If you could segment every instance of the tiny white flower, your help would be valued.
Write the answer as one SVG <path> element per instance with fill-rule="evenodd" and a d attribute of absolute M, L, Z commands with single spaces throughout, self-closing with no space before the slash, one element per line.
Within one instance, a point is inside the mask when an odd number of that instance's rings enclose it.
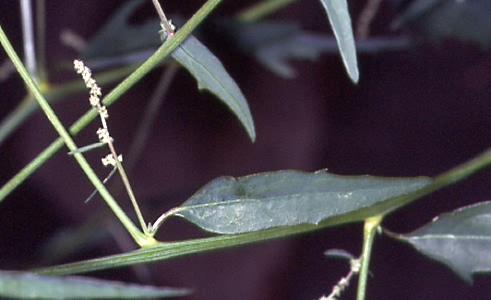
<path fill-rule="evenodd" d="M 101 159 L 103 165 L 105 166 L 112 165 L 110 166 L 115 166 L 116 164 L 116 162 L 113 155 L 112 154 L 108 154 L 107 156 Z M 122 155 L 119 155 L 118 157 L 118 161 L 122 162 Z"/>
<path fill-rule="evenodd" d="M 82 73 L 84 68 L 84 65 L 82 61 L 80 60 L 74 60 L 74 68 L 78 74 Z"/>
<path fill-rule="evenodd" d="M 90 87 L 91 89 L 90 93 L 93 95 L 97 96 L 101 96 L 102 95 L 101 88 L 95 83 L 95 79 L 94 81 L 94 84 Z"/>
<path fill-rule="evenodd" d="M 104 106 L 100 106 L 98 110 L 98 112 L 102 118 L 103 118 L 107 119 L 109 116 L 107 110 L 108 109 Z"/>
<path fill-rule="evenodd" d="M 97 131 L 97 134 L 100 141 L 104 143 L 108 143 L 112 142 L 112 138 L 111 138 L 107 129 L 103 128 L 99 128 Z"/>
<path fill-rule="evenodd" d="M 92 107 L 93 106 L 97 106 L 100 102 L 100 101 L 99 97 L 92 95 L 91 95 L 89 99 L 89 101 Z"/>
<path fill-rule="evenodd" d="M 115 166 L 116 163 L 114 158 L 112 154 L 108 154 L 107 156 L 102 158 L 101 160 L 103 165 L 106 166 L 110 165 Z"/>

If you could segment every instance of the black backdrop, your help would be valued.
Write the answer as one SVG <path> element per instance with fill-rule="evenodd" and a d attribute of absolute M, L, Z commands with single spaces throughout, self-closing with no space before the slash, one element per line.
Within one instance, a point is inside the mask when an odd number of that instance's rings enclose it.
<path fill-rule="evenodd" d="M 296 169 L 311 171 L 323 168 L 337 174 L 369 174 L 383 176 L 399 176 L 436 175 L 482 152 L 490 145 L 491 119 L 489 102 L 491 98 L 489 52 L 474 45 L 448 41 L 436 45 L 428 42 L 406 51 L 359 56 L 360 82 L 356 87 L 349 81 L 338 56 L 323 55 L 315 62 L 293 62 L 299 76 L 294 80 L 280 79 L 256 64 L 251 58 L 228 49 L 213 36 L 205 37 L 206 43 L 222 61 L 243 90 L 250 103 L 257 130 L 257 142 L 253 145 L 233 116 L 210 95 L 197 93 L 195 81 L 184 72 L 180 72 L 160 112 L 149 143 L 131 178 L 137 196 L 144 205 L 144 213 L 148 220 L 183 201 L 202 185 L 220 175 L 238 176 L 267 170 Z M 361 224 L 354 224 L 307 235 L 191 257 L 141 268 L 105 271 L 88 275 L 118 280 L 194 288 L 196 293 L 188 299 L 237 300 L 315 299 L 329 292 L 336 281 L 348 271 L 346 263 L 324 259 L 322 252 L 329 248 L 344 248 L 357 255 L 361 247 Z M 61 228 L 76 228 L 108 210 L 99 198 L 83 203 L 92 188 L 77 165 L 61 151 L 0 205 L 0 269 L 26 269 L 38 265 L 42 255 L 39 249 Z M 380 236 L 376 241 L 369 280 L 368 299 L 488 299 L 491 292 L 488 277 L 476 276 L 474 286 L 468 286 L 446 268 L 419 255 L 407 246 Z M 47 42 L 48 64 L 53 82 L 78 78 L 74 72 L 56 71 L 59 61 L 72 61 L 78 54 L 59 43 L 61 30 L 68 28 L 85 37 L 91 36 L 122 1 L 52 1 L 47 2 Z M 383 224 L 394 231 L 405 232 L 418 228 L 438 214 L 468 204 L 489 199 L 491 178 L 489 171 L 483 171 L 462 183 L 438 192 L 389 216 Z M 0 147 L 1 177 L 3 183 L 49 144 L 56 135 L 44 116 L 37 112 Z M 120 102 L 109 108 L 109 125 L 119 151 L 125 154 L 145 105 L 162 71 L 156 70 L 128 92 Z M 276 20 L 297 20 L 308 30 L 329 33 L 328 22 L 319 2 L 311 0 L 303 0 L 273 16 Z M 132 245 L 107 236 L 94 246 L 82 248 L 60 262 L 65 262 L 111 254 L 132 249 Z M 22 50 L 18 2 L 3 0 L 0 4 L 0 23 L 16 48 Z M 1 117 L 5 117 L 25 94 L 20 78 L 15 75 L 0 84 L 2 92 Z M 89 108 L 85 94 L 78 94 L 54 105 L 64 124 L 68 125 Z M 204 235 L 187 224 L 174 219 L 163 227 L 158 237 L 163 240 L 175 240 Z M 387 29 L 394 12 L 384 3 L 372 26 L 372 36 L 395 35 Z M 201 1 L 166 1 L 164 8 L 169 12 L 188 16 L 199 7 Z M 253 1 L 225 1 L 212 16 L 227 15 Z M 75 139 L 79 145 L 94 142 L 97 125 L 93 124 Z M 115 236 L 125 237 L 120 228 L 105 220 L 103 227 L 111 228 Z M 154 16 L 149 0 L 137 17 Z M 351 1 L 350 5 L 355 20 L 362 8 L 362 4 Z M 97 167 L 98 154 L 88 156 L 102 177 L 107 171 Z M 353 285 L 342 299 L 353 299 L 355 289 Z M 419 39 L 422 33 L 406 31 Z M 104 94 L 114 86 L 103 86 Z"/>

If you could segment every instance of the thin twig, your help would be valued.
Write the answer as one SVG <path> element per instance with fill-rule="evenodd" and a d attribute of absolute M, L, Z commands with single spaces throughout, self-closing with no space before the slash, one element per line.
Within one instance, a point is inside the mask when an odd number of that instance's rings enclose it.
<path fill-rule="evenodd" d="M 153 3 L 156 9 L 162 24 L 166 33 L 167 33 L 167 37 L 171 37 L 174 33 L 174 31 L 171 26 L 158 0 L 152 0 Z"/>
<path fill-rule="evenodd" d="M 360 270 L 360 259 L 354 259 L 350 260 L 350 270 L 348 274 L 344 277 L 342 277 L 338 283 L 334 286 L 332 292 L 327 296 L 323 296 L 318 300 L 334 300 L 339 299 L 339 298 L 349 285 L 350 282 L 353 277 L 354 276 L 358 274 Z"/>
<path fill-rule="evenodd" d="M 375 17 L 379 9 L 382 0 L 367 0 L 367 3 L 361 13 L 358 19 L 356 32 L 357 38 L 362 39 L 366 39 L 369 35 L 370 29 L 370 25 Z"/>
<path fill-rule="evenodd" d="M 25 58 L 24 62 L 29 73 L 33 78 L 35 82 L 39 82 L 39 78 L 37 72 L 36 58 L 34 46 L 34 37 L 33 24 L 32 9 L 31 0 L 21 0 L 20 2 L 23 37 L 24 53 Z"/>
<path fill-rule="evenodd" d="M 48 82 L 48 77 L 47 79 L 48 74 L 46 68 L 46 9 L 45 0 L 36 0 L 36 37 L 37 59 L 37 66 L 39 78 L 41 82 Z"/>

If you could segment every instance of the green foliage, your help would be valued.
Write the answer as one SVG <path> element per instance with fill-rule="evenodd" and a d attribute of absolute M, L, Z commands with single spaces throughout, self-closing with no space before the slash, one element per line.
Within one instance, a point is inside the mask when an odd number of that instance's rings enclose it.
<path fill-rule="evenodd" d="M 35 273 L 0 271 L 0 296 L 16 298 L 40 299 L 88 298 L 97 299 L 118 297 L 122 299 L 181 296 L 188 290 L 137 286 L 91 279 L 46 277 L 38 274 L 65 275 L 168 260 L 178 257 L 310 232 L 331 226 L 357 222 L 365 222 L 363 250 L 359 259 L 361 268 L 351 271 L 349 277 L 359 272 L 358 300 L 364 299 L 372 247 L 375 235 L 384 217 L 395 210 L 436 190 L 456 182 L 491 164 L 491 150 L 437 177 L 387 178 L 368 176 L 337 176 L 323 170 L 313 173 L 292 170 L 260 173 L 237 178 L 221 177 L 211 181 L 181 205 L 170 210 L 148 226 L 140 216 L 141 229 L 137 228 L 108 191 L 81 154 L 93 146 L 78 148 L 72 138 L 99 115 L 93 110 L 88 112 L 67 130 L 58 119 L 47 98 L 60 98 L 83 87 L 72 83 L 44 92 L 24 67 L 0 26 L 0 41 L 28 88 L 31 98 L 35 98 L 60 136 L 31 163 L 0 189 L 0 201 L 41 166 L 65 144 L 92 183 L 141 249 L 117 255 L 35 270 Z M 217 7 L 221 0 L 209 0 L 176 32 L 166 32 L 167 37 L 157 50 L 102 100 L 103 105 L 110 106 L 154 68 L 161 66 L 171 56 L 197 80 L 199 89 L 209 90 L 235 114 L 253 142 L 256 137 L 254 122 L 247 102 L 239 87 L 227 72 L 219 59 L 190 33 Z M 491 226 L 490 220 L 491 204 L 484 202 L 443 215 L 424 227 L 406 235 L 391 233 L 390 235 L 410 244 L 423 254 L 447 265 L 466 281 L 471 281 L 475 272 L 491 272 L 489 249 Z M 269 0 L 251 7 L 229 23 L 241 46 L 253 52 L 256 59 L 281 76 L 292 77 L 294 73 L 286 61 L 291 58 L 313 58 L 320 54 L 325 46 L 307 39 L 311 37 L 295 25 L 258 22 L 261 18 L 293 2 L 292 0 Z M 142 48 L 152 47 L 154 38 L 146 34 L 154 30 L 157 37 L 158 22 L 152 20 L 138 27 L 128 24 L 128 17 L 143 1 L 135 0 L 126 3 L 95 37 L 86 54 L 92 58 L 126 54 Z M 356 51 L 347 0 L 321 0 L 337 41 L 340 54 L 349 77 L 356 83 L 359 78 Z M 200 228 L 218 235 L 207 238 L 164 243 L 155 240 L 153 236 L 169 216 L 181 216 Z M 0 139 L 4 138 L 33 111 L 34 100 L 27 110 L 19 110 L 10 124 L 0 128 Z M 436 2 L 419 2 L 410 10 L 407 18 L 433 7 Z M 108 81 L 117 80 L 129 72 L 127 68 L 117 74 L 105 77 Z M 100 146 L 107 143 L 100 142 L 93 145 Z M 121 48 L 110 46 L 117 43 Z"/>
<path fill-rule="evenodd" d="M 322 170 L 314 173 L 307 173 L 296 171 L 282 171 L 257 174 L 238 178 L 224 177 L 216 179 L 206 185 L 177 209 L 172 212 L 190 221 L 205 230 L 222 234 L 231 234 L 255 231 L 282 226 L 290 226 L 308 223 L 316 225 L 322 221 L 337 217 L 341 220 L 360 221 L 364 219 L 359 217 L 364 209 L 370 208 L 377 204 L 422 188 L 432 182 L 429 178 L 380 178 L 368 176 L 337 176 Z M 380 211 L 371 214 L 384 213 Z"/>
<path fill-rule="evenodd" d="M 482 202 L 471 206 L 461 208 L 451 213 L 443 214 L 436 218 L 430 223 L 419 229 L 409 234 L 398 236 L 403 241 L 409 243 L 417 250 L 423 254 L 440 262 L 446 265 L 462 278 L 468 282 L 472 282 L 472 274 L 479 272 L 491 272 L 491 202 Z"/>
<path fill-rule="evenodd" d="M 350 16 L 346 0 L 333 1 L 329 0 L 320 0 L 326 11 L 334 33 L 338 42 L 338 45 L 342 59 L 349 76 L 354 83 L 358 82 L 359 78 L 359 74 L 356 54 L 356 50 Z"/>
<path fill-rule="evenodd" d="M 131 284 L 101 280 L 78 277 L 68 277 L 60 278 L 48 276 L 37 275 L 32 273 L 7 271 L 0 271 L 0 295 L 6 297 L 28 299 L 133 299 L 166 298 L 184 296 L 190 293 L 185 289 L 160 288 Z"/>
<path fill-rule="evenodd" d="M 247 102 L 240 89 L 224 68 L 220 61 L 200 42 L 194 36 L 190 35 L 172 54 L 172 57 L 195 77 L 198 82 L 198 88 L 209 90 L 225 103 L 238 118 L 246 129 L 252 141 L 254 141 L 256 137 L 253 120 Z"/>

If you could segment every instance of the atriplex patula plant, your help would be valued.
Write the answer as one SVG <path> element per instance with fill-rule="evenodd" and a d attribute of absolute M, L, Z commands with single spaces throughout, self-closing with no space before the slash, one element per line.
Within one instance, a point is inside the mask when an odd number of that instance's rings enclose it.
<path fill-rule="evenodd" d="M 456 182 L 491 164 L 491 151 L 486 152 L 463 164 L 436 177 L 388 178 L 369 176 L 338 176 L 323 170 L 310 173 L 290 170 L 259 173 L 237 178 L 221 177 L 209 183 L 180 205 L 165 212 L 151 224 L 145 220 L 124 168 L 121 155 L 117 152 L 107 125 L 107 108 L 154 68 L 164 63 L 169 70 L 175 69 L 175 63 L 167 61 L 172 59 L 196 77 L 199 88 L 208 90 L 229 108 L 243 126 L 252 141 L 256 138 L 255 126 L 246 98 L 219 60 L 191 33 L 219 4 L 220 0 L 209 0 L 180 28 L 176 30 L 157 1 L 153 0 L 161 26 L 151 27 L 155 36 L 161 35 L 161 46 L 113 90 L 104 97 L 89 68 L 80 60 L 75 60 L 75 71 L 82 75 L 85 87 L 90 89 L 89 102 L 93 108 L 66 130 L 46 99 L 55 95 L 42 75 L 45 70 L 36 70 L 32 63 L 28 72 L 0 26 L 0 42 L 27 86 L 31 97 L 35 98 L 60 137 L 32 162 L 0 189 L 1 201 L 65 144 L 96 189 L 141 249 L 115 256 L 50 267 L 27 272 L 0 272 L 0 296 L 21 298 L 28 294 L 40 298 L 113 297 L 122 286 L 100 281 L 87 281 L 70 278 L 47 277 L 42 275 L 65 275 L 167 260 L 177 257 L 309 232 L 328 227 L 356 222 L 364 222 L 363 248 L 359 257 L 349 256 L 350 270 L 326 296 L 319 295 L 320 299 L 339 299 L 354 276 L 358 275 L 358 300 L 365 298 L 372 245 L 377 232 L 384 231 L 390 236 L 411 244 L 420 252 L 447 265 L 465 280 L 471 280 L 473 273 L 491 271 L 489 248 L 491 203 L 482 202 L 445 215 L 408 235 L 396 234 L 380 227 L 384 217 L 396 210 L 438 189 Z M 340 54 L 349 77 L 355 84 L 358 80 L 358 67 L 350 17 L 346 1 L 321 0 L 320 4 L 326 11 L 339 46 Z M 119 173 L 134 209 L 141 228 L 137 228 L 115 198 L 110 193 L 83 156 L 85 152 L 99 146 L 107 146 L 110 153 L 101 161 Z M 291 39 L 303 33 L 278 25 L 267 41 L 270 48 L 260 45 L 255 48 L 257 60 L 281 76 L 291 76 L 291 72 L 282 60 Z M 270 0 L 261 2 L 239 13 L 233 23 L 237 40 L 242 33 L 254 27 L 255 34 L 272 31 L 270 25 L 259 21 L 294 0 Z M 173 216 L 182 217 L 204 230 L 217 234 L 213 237 L 164 243 L 155 239 L 156 230 L 165 230 L 164 221 Z M 139 287 L 123 286 L 125 297 L 133 298 L 179 296 L 186 294 L 185 290 Z M 92 145 L 78 148 L 72 138 L 98 116 L 102 124 L 97 133 L 99 141 Z M 123 7 L 136 6 L 140 1 L 130 1 Z M 53 286 L 60 287 L 58 294 L 53 294 Z M 112 294 L 104 294 L 103 288 L 108 288 Z M 280 53 L 269 51 L 276 47 Z"/>

